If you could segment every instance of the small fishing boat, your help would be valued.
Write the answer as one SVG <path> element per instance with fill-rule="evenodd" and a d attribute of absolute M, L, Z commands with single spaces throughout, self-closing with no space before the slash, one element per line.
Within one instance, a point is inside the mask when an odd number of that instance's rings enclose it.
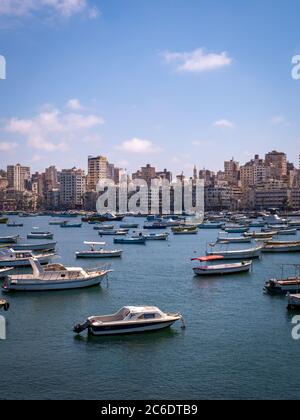
<path fill-rule="evenodd" d="M 217 242 L 222 244 L 239 243 L 251 243 L 252 238 L 250 237 L 246 237 L 242 236 L 232 237 L 224 235 L 219 235 L 217 239 Z"/>
<path fill-rule="evenodd" d="M 140 237 L 122 238 L 114 238 L 114 243 L 117 244 L 130 244 L 134 245 L 139 244 L 137 245 L 142 245 L 146 243 L 146 238 L 143 236 L 138 236 Z"/>
<path fill-rule="evenodd" d="M 198 232 L 198 225 L 193 225 L 183 224 L 183 225 L 171 228 L 171 229 L 173 233 L 178 233 L 178 232 L 190 230 L 193 231 L 197 230 Z"/>
<path fill-rule="evenodd" d="M 264 228 L 265 226 L 265 222 L 260 222 L 252 221 L 251 223 L 250 221 L 249 227 L 252 228 Z"/>
<path fill-rule="evenodd" d="M 9 220 L 8 217 L 0 217 L 0 224 L 7 224 L 8 220 Z"/>
<path fill-rule="evenodd" d="M 102 246 L 105 246 L 105 242 L 86 242 L 85 240 L 84 244 L 90 246 L 89 250 L 75 252 L 76 258 L 105 258 L 122 257 L 122 252 L 124 251 L 115 249 L 116 250 L 109 250 L 103 249 Z M 100 249 L 96 249 L 97 246 L 101 246 L 101 248 Z"/>
<path fill-rule="evenodd" d="M 19 236 L 3 236 L 5 237 L 0 237 L 0 243 L 8 244 L 15 243 L 18 241 Z"/>
<path fill-rule="evenodd" d="M 283 230 L 279 230 L 277 234 L 277 235 L 281 236 L 286 235 L 296 235 L 297 233 L 297 229 L 281 229 Z"/>
<path fill-rule="evenodd" d="M 288 303 L 287 309 L 289 310 L 293 310 L 298 309 L 300 308 L 300 293 L 294 294 L 287 293 Z"/>
<path fill-rule="evenodd" d="M 257 232 L 253 231 L 255 232 L 248 232 L 244 233 L 244 236 L 247 237 L 255 238 L 260 239 L 270 239 L 275 235 L 278 233 L 276 231 L 268 232 Z"/>
<path fill-rule="evenodd" d="M 27 239 L 53 239 L 53 233 L 49 232 L 42 232 L 34 231 L 27 235 Z"/>
<path fill-rule="evenodd" d="M 49 225 L 56 226 L 60 226 L 63 224 L 61 223 L 67 223 L 67 221 L 63 221 L 63 222 L 61 220 L 53 220 L 55 221 L 51 221 L 50 220 Z"/>
<path fill-rule="evenodd" d="M 128 231 L 127 230 L 115 229 L 108 229 L 106 230 L 99 230 L 98 233 L 101 236 L 123 236 L 127 235 Z"/>
<path fill-rule="evenodd" d="M 0 279 L 2 279 L 6 277 L 8 273 L 12 271 L 14 269 L 10 267 L 7 268 L 7 267 L 3 268 L 0 268 Z"/>
<path fill-rule="evenodd" d="M 3 309 L 4 311 L 8 311 L 10 306 L 9 302 L 3 299 L 0 299 L 0 309 Z"/>
<path fill-rule="evenodd" d="M 7 223 L 7 227 L 23 227 L 23 223 L 11 222 L 9 223 Z"/>
<path fill-rule="evenodd" d="M 33 272 L 32 274 L 14 275 L 8 276 L 5 281 L 2 288 L 3 292 L 18 291 L 49 291 L 60 290 L 77 289 L 99 285 L 103 279 L 112 270 L 101 269 L 85 270 L 80 267 L 66 267 L 61 264 L 51 264 L 43 268 L 37 258 L 30 258 L 30 262 Z"/>
<path fill-rule="evenodd" d="M 181 320 L 183 321 L 182 315 L 178 313 L 165 313 L 156 307 L 150 306 L 141 307 L 131 306 L 125 306 L 116 313 L 112 315 L 92 316 L 87 319 L 84 323 L 76 325 L 73 331 L 78 334 L 88 329 L 88 333 L 96 336 L 107 335 L 120 334 L 139 333 L 157 330 L 169 327 L 177 321 Z"/>
<path fill-rule="evenodd" d="M 242 262 L 230 264 L 203 265 L 193 268 L 194 274 L 199 276 L 216 275 L 222 275 L 238 273 L 244 272 L 248 272 L 252 265 L 252 261 L 242 261 Z M 217 256 L 209 256 L 197 258 L 193 258 L 192 261 L 198 261 L 202 263 L 213 262 L 221 260 L 224 260 L 224 256 L 220 256 L 216 255 Z"/>
<path fill-rule="evenodd" d="M 198 225 L 198 228 L 201 229 L 222 229 L 224 225 L 224 223 L 220 222 L 222 223 L 214 222 L 216 223 L 212 222 L 207 222 L 209 223 L 203 223 Z"/>
<path fill-rule="evenodd" d="M 56 247 L 57 243 L 58 242 L 48 242 L 48 243 L 28 244 L 23 244 L 11 245 L 10 247 L 15 251 L 39 251 L 43 252 L 48 251 L 54 251 Z"/>
<path fill-rule="evenodd" d="M 147 241 L 162 240 L 167 240 L 169 235 L 168 233 L 163 233 L 159 234 L 160 233 L 156 234 L 145 234 L 144 236 Z"/>
<path fill-rule="evenodd" d="M 249 249 L 238 250 L 214 251 L 207 251 L 207 256 L 223 256 L 225 260 L 226 259 L 239 259 L 241 260 L 258 258 L 261 256 L 262 246 L 261 246 Z"/>
<path fill-rule="evenodd" d="M 290 278 L 282 280 L 272 279 L 265 283 L 264 291 L 265 291 L 271 294 L 280 294 L 295 293 L 299 293 L 300 291 L 300 279 L 299 277 L 297 278 Z"/>
<path fill-rule="evenodd" d="M 94 226 L 93 229 L 96 230 L 116 230 L 115 226 L 111 224 L 109 225 L 105 225 L 101 224 L 100 226 Z M 126 230 L 129 231 L 129 229 L 122 229 L 122 230 Z M 121 227 L 120 229 L 121 231 Z"/>
<path fill-rule="evenodd" d="M 153 229 L 153 230 L 160 229 L 166 229 L 167 227 L 166 225 L 160 222 L 155 222 L 151 224 L 145 224 L 143 227 L 143 228 L 148 230 Z"/>
<path fill-rule="evenodd" d="M 138 223 L 123 223 L 125 224 L 120 224 L 120 229 L 136 229 L 140 226 L 139 225 Z"/>
<path fill-rule="evenodd" d="M 116 221 L 123 221 L 123 220 L 125 216 L 123 215 L 116 215 L 112 213 L 107 213 L 102 215 L 96 214 L 88 216 L 84 216 L 81 220 L 84 222 L 88 222 L 93 221 L 99 222 Z"/>
<path fill-rule="evenodd" d="M 247 227 L 240 227 L 242 226 L 237 227 L 231 226 L 233 227 L 226 227 L 226 225 L 224 229 L 226 233 L 243 233 L 248 232 L 249 228 Z"/>
<path fill-rule="evenodd" d="M 42 264 L 48 264 L 55 255 L 55 254 L 51 253 L 36 255 L 29 251 L 15 251 L 11 249 L 0 250 L 0 267 L 23 267 L 30 266 L 30 259 L 35 258 Z"/>
<path fill-rule="evenodd" d="M 286 242 L 279 243 L 281 242 L 271 242 L 265 243 L 263 247 L 262 252 L 300 252 L 300 241 L 291 241 L 290 243 L 286 241 Z"/>
<path fill-rule="evenodd" d="M 73 223 L 66 221 L 65 221 L 60 224 L 61 229 L 62 228 L 80 228 L 82 227 L 82 223 Z"/>

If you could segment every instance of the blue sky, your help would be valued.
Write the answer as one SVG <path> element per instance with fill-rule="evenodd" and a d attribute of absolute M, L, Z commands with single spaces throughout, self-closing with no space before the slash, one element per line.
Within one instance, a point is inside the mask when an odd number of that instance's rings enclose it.
<path fill-rule="evenodd" d="M 300 150 L 299 120 L 300 100 L 300 81 L 291 79 L 292 57 L 300 52 L 299 1 L 292 0 L 288 2 L 264 0 L 247 2 L 227 0 L 0 0 L 0 54 L 7 59 L 7 79 L 0 81 L 0 168 L 16 162 L 29 165 L 36 171 L 55 163 L 60 168 L 76 166 L 86 168 L 88 155 L 106 154 L 111 161 L 132 171 L 149 162 L 161 169 L 167 167 L 173 171 L 190 173 L 194 163 L 199 168 L 222 169 L 223 161 L 233 157 L 245 163 L 255 152 L 262 155 L 273 149 L 285 151 L 292 162 L 297 163 Z"/>

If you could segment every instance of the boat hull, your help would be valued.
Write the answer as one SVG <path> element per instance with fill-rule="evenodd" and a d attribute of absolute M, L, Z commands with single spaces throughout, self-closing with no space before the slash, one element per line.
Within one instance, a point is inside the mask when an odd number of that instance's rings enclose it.
<path fill-rule="evenodd" d="M 139 323 L 131 326 L 125 325 L 109 326 L 103 325 L 105 326 L 95 326 L 91 325 L 88 330 L 89 334 L 96 336 L 110 335 L 131 334 L 143 333 L 148 332 L 155 331 L 167 328 L 177 321 L 173 320 L 169 321 L 150 323 L 145 323 L 141 325 Z"/>
<path fill-rule="evenodd" d="M 216 265 L 213 269 L 212 265 L 211 267 L 198 267 L 193 269 L 195 275 L 199 276 L 220 275 L 226 275 L 244 272 L 248 272 L 251 268 L 251 264 L 249 264 L 245 263 L 244 265 L 240 264 L 232 265 L 229 267 L 219 267 L 219 269 Z"/>
<path fill-rule="evenodd" d="M 0 267 L 24 267 L 31 266 L 29 258 L 25 258 L 25 259 L 16 260 L 10 259 L 12 260 L 8 260 L 0 261 Z M 52 256 L 47 256 L 39 257 L 38 259 L 41 264 L 48 264 L 51 260 L 54 255 L 50 255 Z"/>
<path fill-rule="evenodd" d="M 112 258 L 121 257 L 122 255 L 122 251 L 110 252 L 105 253 L 97 252 L 86 252 L 82 251 L 84 252 L 76 252 L 76 258 L 96 259 L 103 258 Z"/>
<path fill-rule="evenodd" d="M 58 243 L 54 242 L 53 243 L 37 244 L 24 244 L 12 245 L 11 248 L 16 251 L 51 251 L 55 250 L 56 244 Z"/>
<path fill-rule="evenodd" d="M 246 259 L 250 259 L 259 258 L 261 255 L 261 247 L 260 249 L 253 251 L 229 251 L 207 252 L 208 257 L 209 256 L 221 256 L 225 259 L 230 260 L 239 259 L 241 260 Z"/>
<path fill-rule="evenodd" d="M 96 276 L 98 277 L 87 279 L 82 280 L 63 281 L 59 280 L 55 281 L 46 281 L 38 280 L 22 281 L 21 279 L 16 282 L 12 282 L 6 287 L 4 283 L 3 290 L 4 292 L 19 291 L 28 292 L 54 291 L 75 289 L 79 289 L 91 287 L 96 286 L 100 284 L 104 276 Z"/>

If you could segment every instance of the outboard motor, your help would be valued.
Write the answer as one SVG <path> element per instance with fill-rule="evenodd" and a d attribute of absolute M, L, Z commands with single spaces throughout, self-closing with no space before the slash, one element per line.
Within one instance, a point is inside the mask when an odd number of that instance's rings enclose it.
<path fill-rule="evenodd" d="M 73 332 L 76 332 L 74 333 L 79 334 L 89 328 L 91 324 L 89 320 L 88 320 L 84 323 L 75 325 L 73 329 Z"/>

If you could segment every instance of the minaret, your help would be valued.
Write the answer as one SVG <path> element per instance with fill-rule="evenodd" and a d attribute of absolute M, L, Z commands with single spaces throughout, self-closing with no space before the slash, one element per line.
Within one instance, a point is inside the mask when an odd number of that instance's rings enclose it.
<path fill-rule="evenodd" d="M 197 169 L 195 164 L 193 171 L 193 180 L 197 180 L 198 178 Z"/>

